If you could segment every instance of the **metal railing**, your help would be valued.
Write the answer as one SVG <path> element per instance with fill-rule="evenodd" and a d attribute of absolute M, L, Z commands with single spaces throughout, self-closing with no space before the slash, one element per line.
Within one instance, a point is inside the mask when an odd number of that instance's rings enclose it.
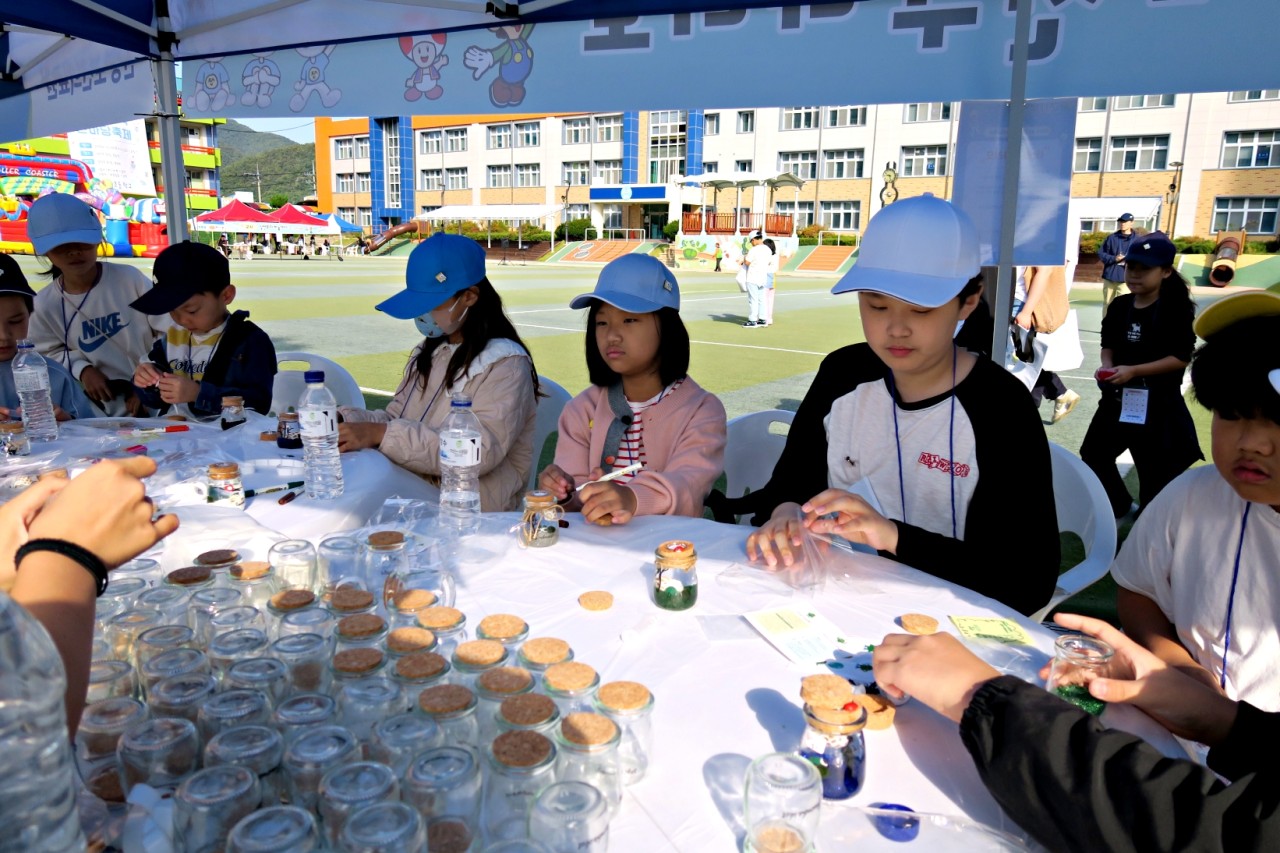
<path fill-rule="evenodd" d="M 856 249 L 860 238 L 860 232 L 856 230 L 828 229 L 820 230 L 817 236 L 817 246 L 829 245 L 824 242 L 824 235 L 836 235 L 836 241 L 830 245 L 841 246 L 848 245 Z M 849 242 L 844 241 L 848 238 Z"/>
<path fill-rule="evenodd" d="M 584 241 L 591 241 L 590 233 L 594 231 L 597 235 L 596 240 L 611 240 L 615 239 L 641 241 L 645 241 L 644 228 L 597 228 L 593 226 L 589 226 L 584 229 Z M 621 237 L 613 236 L 621 233 Z M 634 233 L 635 237 L 627 236 Z"/>

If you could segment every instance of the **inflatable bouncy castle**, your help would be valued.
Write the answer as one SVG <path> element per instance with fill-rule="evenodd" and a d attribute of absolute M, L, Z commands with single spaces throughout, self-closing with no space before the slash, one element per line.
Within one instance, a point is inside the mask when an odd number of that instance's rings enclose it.
<path fill-rule="evenodd" d="M 97 210 L 104 223 L 104 242 L 99 248 L 102 255 L 153 257 L 167 246 L 164 201 L 153 198 L 136 199 L 124 197 L 107 182 L 95 178 L 86 163 L 68 158 L 0 153 L 0 252 L 35 254 L 26 231 L 26 213 L 33 199 L 52 192 L 63 191 L 71 192 Z"/>

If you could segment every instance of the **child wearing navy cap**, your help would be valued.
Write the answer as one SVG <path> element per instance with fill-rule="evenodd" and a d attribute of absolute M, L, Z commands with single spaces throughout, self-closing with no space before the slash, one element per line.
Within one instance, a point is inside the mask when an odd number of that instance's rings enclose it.
<path fill-rule="evenodd" d="M 192 241 L 169 246 L 158 255 L 152 271 L 156 286 L 131 303 L 131 307 L 147 315 L 168 314 L 173 322 L 165 337 L 156 341 L 147 361 L 137 366 L 132 380 L 146 406 L 167 410 L 172 407 L 201 419 L 219 415 L 223 396 L 243 396 L 245 407 L 266 415 L 270 408 L 274 379 L 278 366 L 270 336 L 248 319 L 249 311 L 229 312 L 228 307 L 236 295 L 226 256 L 213 247 Z"/>
<path fill-rule="evenodd" d="M 539 484 L 572 510 L 581 510 L 587 521 L 622 525 L 637 515 L 663 514 L 702 517 L 704 499 L 722 471 L 726 432 L 726 413 L 721 401 L 688 377 L 690 339 L 679 315 L 679 285 L 671 271 L 654 257 L 632 254 L 616 258 L 602 269 L 594 292 L 577 296 L 569 305 L 575 309 L 587 308 L 586 357 L 591 386 L 569 402 L 560 417 L 555 462 L 541 473 Z M 575 493 L 575 486 L 638 462 L 645 466 L 640 471 L 603 483 L 591 483 Z"/>
<path fill-rule="evenodd" d="M 412 250 L 406 269 L 406 289 L 375 307 L 397 319 L 412 320 L 424 339 L 412 352 L 399 387 L 384 412 L 342 406 L 338 445 L 343 452 L 376 447 L 390 460 L 438 485 L 440 477 L 439 430 L 450 411 L 453 393 L 469 395 L 482 430 L 479 488 L 483 512 L 518 509 L 534 463 L 532 441 L 536 412 L 537 374 L 531 355 L 504 312 L 501 298 L 487 278 L 484 250 L 471 238 L 437 232 Z"/>

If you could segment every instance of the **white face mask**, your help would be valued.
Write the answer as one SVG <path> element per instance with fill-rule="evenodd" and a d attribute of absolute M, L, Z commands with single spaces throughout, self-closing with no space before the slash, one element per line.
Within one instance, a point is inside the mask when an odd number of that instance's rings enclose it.
<path fill-rule="evenodd" d="M 460 328 L 469 310 L 469 305 L 455 323 L 451 323 L 449 328 L 440 325 L 434 316 L 434 311 L 413 320 L 419 332 L 429 339 L 433 339 L 449 335 L 456 331 Z M 452 311 L 460 299 L 460 297 L 444 311 L 448 313 Z"/>

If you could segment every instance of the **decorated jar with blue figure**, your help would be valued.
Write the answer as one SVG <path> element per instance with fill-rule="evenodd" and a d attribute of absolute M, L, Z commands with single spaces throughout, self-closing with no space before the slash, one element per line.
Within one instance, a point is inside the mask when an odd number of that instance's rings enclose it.
<path fill-rule="evenodd" d="M 806 724 L 798 754 L 815 765 L 821 778 L 824 799 L 841 800 L 850 798 L 860 791 L 865 780 L 866 753 L 863 732 L 867 719 L 866 710 L 852 698 L 852 686 L 837 676 L 823 675 L 806 678 L 801 697 L 806 700 L 803 708 Z M 840 691 L 815 690 L 817 680 L 844 682 Z"/>

